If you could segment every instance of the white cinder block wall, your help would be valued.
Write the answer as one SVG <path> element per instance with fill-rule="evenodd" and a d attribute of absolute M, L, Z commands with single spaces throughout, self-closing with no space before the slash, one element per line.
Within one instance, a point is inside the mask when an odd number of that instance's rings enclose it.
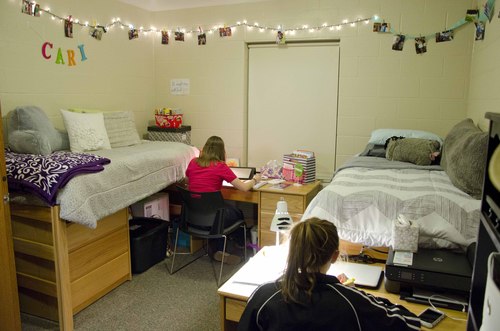
<path fill-rule="evenodd" d="M 460 29 L 452 42 L 436 44 L 433 39 L 428 41 L 428 53 L 416 55 L 413 39 L 407 41 L 402 52 L 391 50 L 393 34 L 374 34 L 371 23 L 344 27 L 341 31 L 325 29 L 312 32 L 306 31 L 287 36 L 287 40 L 340 39 L 340 59 L 337 166 L 364 147 L 372 129 L 388 127 L 429 130 L 444 136 L 457 121 L 465 117 L 471 52 L 474 41 L 474 28 L 470 25 Z M 172 105 L 183 109 L 186 122 L 193 125 L 192 137 L 194 144 L 201 147 L 208 136 L 216 133 L 225 139 L 229 155 L 245 160 L 246 118 L 246 42 L 275 40 L 275 32 L 237 27 L 230 38 L 220 38 L 218 34 L 208 35 L 207 46 L 197 46 L 195 33 L 187 37 L 185 43 L 173 42 L 167 46 L 155 44 L 157 103 Z M 223 25 L 232 25 L 240 21 L 274 27 L 281 25 L 285 28 L 341 23 L 344 19 L 351 20 L 378 15 L 390 23 L 395 30 L 415 36 L 433 34 L 463 18 L 472 1 L 440 0 L 436 1 L 408 0 L 360 0 L 356 1 L 334 0 L 309 1 L 293 0 L 289 1 L 267 1 L 255 3 L 155 13 L 155 25 L 166 21 L 168 28 L 185 27 L 191 30 L 201 26 L 204 30 Z M 191 94 L 187 96 L 171 96 L 167 90 L 171 78 L 187 78 L 191 80 Z M 286 127 L 286 119 L 277 126 Z"/>
<path fill-rule="evenodd" d="M 41 17 L 33 17 L 21 13 L 21 0 L 5 0 L 0 2 L 0 90 L 3 115 L 20 105 L 36 105 L 43 108 L 58 128 L 62 128 L 63 124 L 59 109 L 72 107 L 100 109 L 107 111 L 126 110 L 134 111 L 136 121 L 141 132 L 145 132 L 148 119 L 151 119 L 151 110 L 154 106 L 154 52 L 152 38 L 141 38 L 132 41 L 128 40 L 127 30 L 116 27 L 103 34 L 101 42 L 89 36 L 89 27 L 73 26 L 73 38 L 66 38 L 64 34 L 64 23 L 59 20 L 52 20 L 49 15 L 42 13 Z M 111 23 L 112 19 L 118 17 L 124 22 L 134 22 L 145 24 L 151 21 L 152 14 L 115 1 L 105 1 L 52 0 L 39 2 L 42 8 L 49 8 L 54 13 L 62 17 L 72 15 L 74 19 L 100 24 Z M 43 58 L 41 49 L 44 42 L 53 43 L 53 49 L 49 52 L 52 57 L 49 61 Z M 67 49 L 75 50 L 76 66 L 67 66 Z M 64 56 L 65 65 L 55 64 L 58 47 Z M 79 44 L 84 45 L 87 60 L 82 62 L 78 49 Z"/>
<path fill-rule="evenodd" d="M 75 27 L 74 39 L 64 38 L 63 23 L 57 23 L 46 17 L 35 18 L 20 13 L 20 0 L 7 0 L 0 3 L 0 26 L 3 32 L 0 36 L 0 95 L 4 114 L 18 105 L 35 104 L 44 108 L 59 127 L 63 124 L 58 112 L 60 108 L 79 107 L 108 110 L 134 110 L 140 133 L 145 133 L 148 120 L 152 120 L 154 107 L 168 106 L 182 108 L 185 114 L 185 123 L 192 126 L 192 143 L 201 147 L 209 135 L 221 135 L 227 143 L 228 156 L 238 157 L 245 163 L 246 127 L 246 42 L 273 41 L 276 33 L 240 27 L 233 29 L 233 37 L 221 38 L 216 34 L 207 34 L 207 45 L 198 47 L 195 34 L 186 34 L 186 42 L 176 42 L 171 34 L 170 45 L 161 45 L 159 34 L 142 35 L 136 40 L 128 41 L 126 29 L 112 28 L 99 42 L 88 35 L 88 28 Z M 492 48 L 498 50 L 498 42 L 487 40 L 481 45 L 474 41 L 474 28 L 471 24 L 458 30 L 453 41 L 438 44 L 430 37 L 427 54 L 415 55 L 413 39 L 408 40 L 402 52 L 391 51 L 393 35 L 373 33 L 371 23 L 335 30 L 305 31 L 286 36 L 288 40 L 340 39 L 340 63 L 337 152 L 337 166 L 362 149 L 373 129 L 385 127 L 409 128 L 433 131 L 443 136 L 457 122 L 466 117 L 470 77 L 475 83 L 471 87 L 470 114 L 480 114 L 485 92 L 478 87 L 487 76 L 488 91 L 494 88 L 497 75 L 487 72 L 483 59 L 494 64 Z M 55 13 L 101 24 L 119 16 L 124 23 L 174 31 L 178 28 L 192 30 L 201 27 L 205 30 L 242 21 L 273 27 L 298 28 L 304 25 L 317 26 L 379 15 L 392 25 L 395 30 L 412 36 L 427 35 L 443 30 L 462 18 L 467 9 L 476 7 L 475 0 L 280 0 L 235 5 L 152 13 L 114 1 L 53 0 L 41 6 L 50 6 Z M 55 48 L 61 47 L 63 51 L 84 43 L 88 60 L 73 67 L 61 66 L 43 59 L 40 49 L 44 41 L 53 42 Z M 190 79 L 190 95 L 172 96 L 169 91 L 170 79 L 185 78 Z M 487 25 L 486 38 L 497 36 L 492 25 Z M 471 75 L 471 55 L 474 49 L 474 61 Z"/>
<path fill-rule="evenodd" d="M 498 10 L 495 10 L 491 23 L 486 24 L 485 35 L 485 39 L 474 44 L 472 52 L 470 83 L 468 102 L 468 111 L 467 116 L 471 118 L 484 129 L 488 129 L 488 122 L 484 117 L 484 112 L 491 112 L 500 113 L 500 61 L 497 60 L 500 53 L 500 18 L 498 18 Z M 500 8 L 498 2 L 496 8 Z"/>

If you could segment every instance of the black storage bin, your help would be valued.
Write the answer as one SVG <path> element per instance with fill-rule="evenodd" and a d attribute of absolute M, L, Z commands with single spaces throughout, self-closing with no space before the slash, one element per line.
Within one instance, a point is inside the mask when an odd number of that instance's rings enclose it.
<path fill-rule="evenodd" d="M 169 223 L 163 220 L 154 218 L 138 217 L 134 217 L 129 222 L 131 257 L 131 265 L 133 273 L 142 273 L 165 258 L 167 249 L 168 228 Z"/>

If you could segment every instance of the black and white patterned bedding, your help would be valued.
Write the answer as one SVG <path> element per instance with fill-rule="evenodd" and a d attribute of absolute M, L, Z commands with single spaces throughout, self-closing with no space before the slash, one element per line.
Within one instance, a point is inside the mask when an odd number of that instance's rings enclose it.
<path fill-rule="evenodd" d="M 392 222 L 401 214 L 420 226 L 419 246 L 433 248 L 453 248 L 466 246 L 476 240 L 480 214 L 480 200 L 474 199 L 454 186 L 445 172 L 438 166 L 428 166 L 424 167 L 404 162 L 389 161 L 383 158 L 365 157 L 356 157 L 337 171 L 333 179 L 310 203 L 303 216 L 303 220 L 313 216 L 330 220 L 337 226 L 341 239 L 371 246 L 390 246 L 392 241 Z"/>

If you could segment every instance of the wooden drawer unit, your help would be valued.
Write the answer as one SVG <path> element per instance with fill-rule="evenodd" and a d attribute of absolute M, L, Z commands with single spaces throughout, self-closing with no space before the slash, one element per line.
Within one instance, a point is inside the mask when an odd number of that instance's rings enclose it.
<path fill-rule="evenodd" d="M 308 204 L 318 192 L 320 188 L 320 182 L 316 180 L 316 182 L 300 186 L 294 186 L 292 185 L 282 190 L 277 190 L 263 187 L 260 191 L 259 214 L 259 229 L 258 234 L 260 247 L 275 244 L 276 233 L 271 231 L 270 230 L 271 222 L 275 214 L 278 201 L 283 200 L 287 202 L 288 211 L 293 221 L 296 222 L 300 220 Z"/>

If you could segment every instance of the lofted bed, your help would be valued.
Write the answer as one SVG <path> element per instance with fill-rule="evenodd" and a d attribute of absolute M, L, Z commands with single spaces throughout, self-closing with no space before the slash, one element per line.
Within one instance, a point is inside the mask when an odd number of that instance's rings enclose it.
<path fill-rule="evenodd" d="M 131 143 L 120 143 L 105 149 L 98 149 L 85 153 L 52 150 L 44 154 L 17 153 L 12 150 L 21 148 L 10 143 L 6 152 L 7 177 L 9 182 L 12 231 L 21 311 L 59 322 L 61 330 L 72 330 L 74 315 L 132 277 L 130 264 L 129 215 L 128 206 L 182 179 L 189 161 L 199 153 L 196 148 L 182 143 L 157 141 L 153 142 L 136 139 Z M 65 163 L 65 153 L 87 160 L 92 156 L 94 161 L 85 164 Z M 108 116 L 108 123 L 118 120 L 119 114 L 115 113 Z M 29 110 L 28 114 L 39 116 L 41 110 Z M 112 132 L 108 130 L 110 140 L 114 142 Z M 121 114 L 129 119 L 131 114 Z M 124 129 L 123 122 L 118 127 Z"/>

